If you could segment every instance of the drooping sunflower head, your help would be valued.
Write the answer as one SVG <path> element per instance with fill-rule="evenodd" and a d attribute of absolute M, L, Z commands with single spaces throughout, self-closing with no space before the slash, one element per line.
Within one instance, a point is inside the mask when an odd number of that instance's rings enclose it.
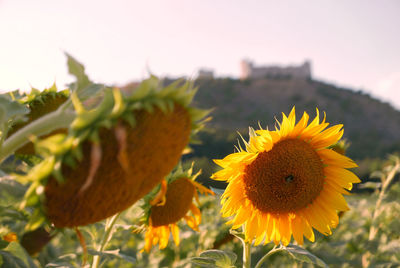
<path fill-rule="evenodd" d="M 68 100 L 69 106 L 75 116 L 66 133 L 51 136 L 43 140 L 39 139 L 35 142 L 36 151 L 43 160 L 25 175 L 17 178 L 24 183 L 32 183 L 25 200 L 34 195 L 40 195 L 34 205 L 40 210 L 41 220 L 45 218 L 58 228 L 81 226 L 97 222 L 124 210 L 146 195 L 168 175 L 178 162 L 182 154 L 195 133 L 202 127 L 201 121 L 207 111 L 196 109 L 190 105 L 196 90 L 191 82 L 179 81 L 165 87 L 157 77 L 151 77 L 141 83 L 139 87 L 129 94 L 124 94 L 117 88 L 104 88 L 99 94 L 99 101 L 96 100 L 88 106 L 81 101 L 79 94 L 74 91 Z"/>
<path fill-rule="evenodd" d="M 254 240 L 256 245 L 263 241 L 267 243 L 272 240 L 276 244 L 281 243 L 287 245 L 291 240 L 292 235 L 299 244 L 303 244 L 303 236 L 314 242 L 314 228 L 324 235 L 330 235 L 332 230 L 338 223 L 337 211 L 346 211 L 348 207 L 343 195 L 353 188 L 351 184 L 361 182 L 348 168 L 358 167 L 353 161 L 329 148 L 340 140 L 343 134 L 343 125 L 336 125 L 328 128 L 328 124 L 324 119 L 320 122 L 318 108 L 317 114 L 313 121 L 309 124 L 309 116 L 305 111 L 299 122 L 296 122 L 294 107 L 288 117 L 284 114 L 282 120 L 273 131 L 261 129 L 256 131 L 250 128 L 250 141 L 245 143 L 246 149 L 238 148 L 238 152 L 231 154 L 220 160 L 214 162 L 224 168 L 211 176 L 217 180 L 227 181 L 228 185 L 222 197 L 223 206 L 221 212 L 224 217 L 234 216 L 230 222 L 234 229 L 243 225 L 246 241 L 250 242 Z"/>
<path fill-rule="evenodd" d="M 178 222 L 183 219 L 194 230 L 198 231 L 198 227 L 201 221 L 201 212 L 192 199 L 197 200 L 197 205 L 199 205 L 199 199 L 198 192 L 206 194 L 213 194 L 211 191 L 195 181 L 195 178 L 201 173 L 191 176 L 191 168 L 186 176 L 176 176 L 171 176 L 162 182 L 160 190 L 156 195 L 149 203 L 147 221 L 147 231 L 145 235 L 145 242 L 144 251 L 149 252 L 153 246 L 159 244 L 159 249 L 164 249 L 168 244 L 170 232 L 176 245 L 180 243 Z M 184 175 L 182 172 L 180 175 Z"/>

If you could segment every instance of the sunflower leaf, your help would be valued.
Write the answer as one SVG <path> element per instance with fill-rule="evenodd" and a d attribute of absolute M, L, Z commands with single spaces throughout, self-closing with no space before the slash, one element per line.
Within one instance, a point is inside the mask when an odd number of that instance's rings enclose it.
<path fill-rule="evenodd" d="M 294 258 L 303 262 L 314 264 L 321 267 L 328 267 L 326 263 L 322 260 L 305 249 L 299 246 L 290 244 L 282 249 L 285 250 Z"/>
<path fill-rule="evenodd" d="M 217 267 L 224 268 L 235 267 L 234 265 L 236 261 L 237 257 L 235 253 L 226 251 L 218 250 L 208 250 L 201 253 L 200 252 L 200 257 L 196 257 L 191 259 L 192 263 L 201 267 Z"/>
<path fill-rule="evenodd" d="M 202 257 L 195 257 L 191 258 L 191 263 L 197 266 L 208 268 L 212 268 L 216 266 L 216 263 L 214 259 Z"/>
<path fill-rule="evenodd" d="M 11 242 L 5 249 L 0 251 L 0 256 L 2 257 L 3 265 L 2 267 L 27 267 L 32 268 L 37 267 L 34 263 L 32 259 L 22 246 L 19 243 L 15 242 Z"/>
<path fill-rule="evenodd" d="M 21 198 L 23 197 L 27 189 L 27 187 L 14 180 L 9 177 L 0 177 L 0 193 L 2 192 L 6 192 L 11 195 L 16 197 Z"/>
<path fill-rule="evenodd" d="M 100 252 L 95 250 L 89 249 L 88 252 L 89 254 L 94 255 L 99 255 L 103 257 L 115 258 L 119 258 L 124 260 L 130 263 L 135 263 L 137 262 L 135 258 L 131 256 L 121 253 L 119 249 L 112 250 L 108 250 Z"/>

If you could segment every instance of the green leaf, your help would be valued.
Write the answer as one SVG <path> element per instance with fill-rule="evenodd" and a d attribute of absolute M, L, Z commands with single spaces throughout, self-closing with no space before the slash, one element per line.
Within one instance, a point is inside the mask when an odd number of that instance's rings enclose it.
<path fill-rule="evenodd" d="M 24 119 L 24 115 L 28 113 L 29 113 L 29 109 L 24 105 L 19 103 L 19 102 L 12 100 L 10 96 L 6 94 L 1 94 L 0 97 L 0 139 L 6 135 L 9 127 L 13 125 L 13 121 L 19 121 Z"/>
<path fill-rule="evenodd" d="M 72 253 L 70 254 L 63 255 L 57 258 L 57 260 L 53 261 L 50 263 L 46 264 L 45 268 L 46 267 L 51 267 L 74 268 L 78 266 L 76 265 L 74 265 L 77 258 L 77 255 Z"/>
<path fill-rule="evenodd" d="M 0 251 L 0 264 L 2 264 L 1 268 L 2 267 L 6 267 L 21 268 L 26 268 L 29 266 L 26 266 L 24 262 L 19 258 L 15 256 L 9 252 L 1 250 Z"/>
<path fill-rule="evenodd" d="M 0 193 L 3 191 L 7 192 L 9 194 L 17 198 L 22 198 L 24 195 L 27 189 L 27 187 L 14 180 L 9 178 L 10 177 L 0 177 Z"/>
<path fill-rule="evenodd" d="M 283 248 L 283 250 L 285 250 L 294 258 L 303 262 L 304 262 L 317 265 L 321 267 L 328 267 L 326 263 L 305 249 L 296 245 L 287 245 L 289 246 Z"/>
<path fill-rule="evenodd" d="M 119 249 L 103 251 L 101 252 L 95 250 L 89 249 L 88 248 L 88 253 L 92 255 L 99 255 L 103 257 L 118 258 L 119 258 L 131 263 L 135 263 L 137 262 L 135 258 L 131 256 L 122 253 L 121 254 Z"/>
<path fill-rule="evenodd" d="M 222 267 L 231 267 L 236 261 L 237 257 L 235 253 L 226 251 L 218 250 L 209 250 L 202 252 L 200 255 L 200 257 L 212 258 L 216 260 L 216 264 L 221 266 Z"/>
<path fill-rule="evenodd" d="M 0 206 L 0 211 L 1 219 L 3 220 L 6 218 L 12 219 L 15 222 L 26 221 L 26 217 L 23 211 L 20 211 L 15 209 L 11 206 Z"/>
<path fill-rule="evenodd" d="M 35 268 L 36 266 L 33 261 L 33 260 L 25 250 L 19 243 L 15 242 L 11 242 L 4 250 L 4 251 L 11 254 L 6 254 L 2 254 L 4 263 L 7 264 L 4 266 L 9 267 L 24 267 Z M 4 261 L 5 259 L 5 255 L 7 259 L 11 261 L 13 265 L 7 266 L 8 265 L 6 261 Z"/>
<path fill-rule="evenodd" d="M 203 252 L 202 252 L 199 257 L 192 258 L 191 261 L 194 264 L 198 265 L 202 267 L 217 267 L 224 268 L 235 267 L 234 265 L 236 261 L 237 257 L 233 252 L 229 252 L 220 250 L 208 250 Z"/>
<path fill-rule="evenodd" d="M 76 77 L 77 81 L 73 84 L 75 88 L 72 89 L 75 90 L 79 91 L 85 88 L 91 84 L 91 83 L 88 77 L 85 73 L 85 69 L 83 65 L 70 55 L 67 53 L 65 53 L 68 59 L 67 61 L 68 69 L 70 74 Z"/>
<path fill-rule="evenodd" d="M 208 268 L 215 268 L 216 266 L 216 261 L 214 259 L 201 257 L 195 257 L 191 258 L 191 263 L 198 266 Z"/>
<path fill-rule="evenodd" d="M 1 239 L 0 242 L 0 249 L 3 249 L 8 246 L 9 242 L 5 241 Z M 1 264 L 0 266 L 1 268 Z"/>

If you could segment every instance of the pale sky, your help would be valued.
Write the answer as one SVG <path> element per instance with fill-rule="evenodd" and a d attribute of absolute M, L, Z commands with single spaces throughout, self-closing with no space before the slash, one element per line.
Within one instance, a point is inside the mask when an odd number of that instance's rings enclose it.
<path fill-rule="evenodd" d="M 239 61 L 245 58 L 253 60 L 256 65 L 278 64 L 282 65 L 299 64 L 308 58 L 312 61 L 314 78 L 357 90 L 361 89 L 389 101 L 400 109 L 400 0 L 367 1 L 363 0 L 282 0 L 278 1 L 258 0 L 171 0 L 114 0 L 110 1 L 90 0 L 0 0 L 0 91 L 19 89 L 26 90 L 31 86 L 40 89 L 50 86 L 55 80 L 60 88 L 73 79 L 67 73 L 64 51 L 68 52 L 84 64 L 90 77 L 95 81 L 110 84 L 122 84 L 147 77 L 149 72 L 159 76 L 183 76 L 194 77 L 199 69 L 203 67 L 214 69 L 217 76 L 231 76 L 237 78 L 240 72 Z"/>

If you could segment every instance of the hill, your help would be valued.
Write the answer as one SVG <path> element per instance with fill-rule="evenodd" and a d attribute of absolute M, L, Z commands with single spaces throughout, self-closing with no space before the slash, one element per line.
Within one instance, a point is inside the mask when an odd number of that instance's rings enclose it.
<path fill-rule="evenodd" d="M 349 89 L 341 88 L 318 81 L 284 77 L 282 78 L 270 78 L 242 81 L 229 78 L 211 79 L 199 79 L 195 82 L 199 89 L 194 101 L 197 106 L 204 108 L 214 108 L 212 115 L 213 119 L 208 126 L 214 128 L 215 138 L 209 138 L 206 133 L 202 137 L 210 142 L 222 136 L 226 140 L 232 140 L 235 135 L 230 134 L 239 131 L 243 134 L 247 133 L 248 125 L 258 129 L 258 121 L 264 127 L 274 128 L 274 117 L 281 119 L 281 112 L 288 114 L 294 105 L 296 109 L 296 115 L 298 119 L 304 110 L 314 117 L 316 107 L 322 112 L 326 112 L 328 122 L 332 125 L 340 123 L 344 124 L 344 136 L 351 144 L 347 154 L 352 158 L 361 159 L 378 157 L 383 158 L 389 153 L 400 151 L 400 113 L 387 103 L 382 102 L 360 91 L 355 92 Z M 206 148 L 197 148 L 201 151 Z M 206 143 L 202 145 L 209 147 Z"/>

